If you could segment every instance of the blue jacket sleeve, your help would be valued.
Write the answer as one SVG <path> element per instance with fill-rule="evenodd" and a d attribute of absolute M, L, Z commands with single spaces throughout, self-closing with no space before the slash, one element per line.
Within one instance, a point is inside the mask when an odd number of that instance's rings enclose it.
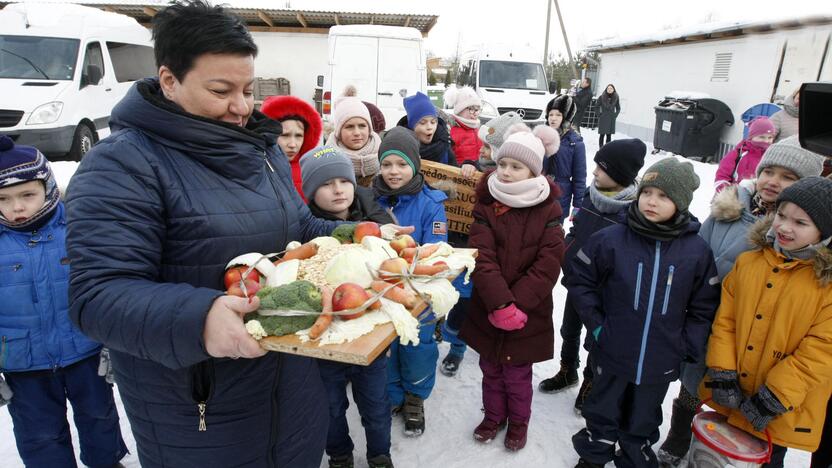
<path fill-rule="evenodd" d="M 686 353 L 688 358 L 698 362 L 704 362 L 707 342 L 720 300 L 721 285 L 712 253 L 706 244 L 703 248 L 703 255 L 698 263 L 691 296 L 687 308 L 684 332 Z"/>
<path fill-rule="evenodd" d="M 587 173 L 586 162 L 586 153 L 585 144 L 581 141 L 577 141 L 575 147 L 575 152 L 573 156 L 572 173 L 572 206 L 577 209 L 581 208 L 586 188 L 586 177 Z"/>
<path fill-rule="evenodd" d="M 71 181 L 68 192 L 68 223 L 67 248 L 70 259 L 70 318 L 85 335 L 111 348 L 159 363 L 172 369 L 186 367 L 211 357 L 206 353 L 202 336 L 206 315 L 215 298 L 222 295 L 221 291 L 178 283 L 158 283 L 165 227 L 162 188 L 144 151 L 125 139 L 105 140 L 86 156 Z"/>
<path fill-rule="evenodd" d="M 582 321 L 591 332 L 604 323 L 604 314 L 601 290 L 604 286 L 603 282 L 607 275 L 606 269 L 610 266 L 611 255 L 605 251 L 604 233 L 600 231 L 591 236 L 584 245 L 569 262 L 569 267 L 562 281 L 574 303 Z"/>
<path fill-rule="evenodd" d="M 444 242 L 448 242 L 447 227 L 447 220 L 444 205 L 440 203 L 430 200 L 430 204 L 426 206 L 422 213 L 422 239 L 416 239 L 420 244 L 429 243 Z M 442 223 L 444 228 L 441 233 L 434 233 L 433 227 L 434 223 Z"/>

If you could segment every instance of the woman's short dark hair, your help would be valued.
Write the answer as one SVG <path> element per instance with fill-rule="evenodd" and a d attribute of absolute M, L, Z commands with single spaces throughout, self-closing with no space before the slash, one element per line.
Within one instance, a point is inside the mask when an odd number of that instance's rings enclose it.
<path fill-rule="evenodd" d="M 152 18 L 152 34 L 154 41 L 154 50 L 157 67 L 166 66 L 178 80 L 182 81 L 198 57 L 204 54 L 229 54 L 243 56 L 247 55 L 256 56 L 258 49 L 244 22 L 238 17 L 219 6 L 213 6 L 202 0 L 179 0 L 159 12 Z"/>

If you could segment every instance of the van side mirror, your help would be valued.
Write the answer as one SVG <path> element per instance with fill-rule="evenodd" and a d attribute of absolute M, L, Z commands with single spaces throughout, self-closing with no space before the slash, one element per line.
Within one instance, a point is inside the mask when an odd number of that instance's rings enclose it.
<path fill-rule="evenodd" d="M 557 90 L 557 82 L 553 80 L 548 82 L 548 92 L 551 94 L 556 94 Z"/>
<path fill-rule="evenodd" d="M 85 69 L 83 74 L 81 78 L 81 87 L 89 85 L 98 85 L 102 78 L 102 73 L 101 68 L 97 66 L 92 64 L 88 64 Z"/>
<path fill-rule="evenodd" d="M 324 76 L 322 75 L 318 75 L 317 78 L 316 86 L 319 87 L 323 87 L 324 83 Z"/>

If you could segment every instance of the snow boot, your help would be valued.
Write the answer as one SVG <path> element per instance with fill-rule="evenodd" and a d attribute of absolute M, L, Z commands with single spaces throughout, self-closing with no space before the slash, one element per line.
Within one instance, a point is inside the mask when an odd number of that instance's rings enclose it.
<path fill-rule="evenodd" d="M 354 468 L 354 460 L 352 454 L 346 454 L 348 455 L 333 456 L 329 458 L 329 468 Z"/>
<path fill-rule="evenodd" d="M 405 393 L 405 402 L 402 411 L 405 423 L 405 435 L 409 437 L 417 437 L 422 435 L 425 429 L 424 400 L 416 395 Z"/>
<path fill-rule="evenodd" d="M 540 382 L 539 386 L 539 390 L 544 393 L 558 393 L 578 384 L 578 370 L 566 365 L 562 362 L 559 372 L 554 376 Z"/>
<path fill-rule="evenodd" d="M 458 355 L 449 353 L 443 360 L 440 367 L 440 371 L 444 376 L 452 377 L 456 374 L 463 359 L 463 356 Z"/>
<path fill-rule="evenodd" d="M 672 468 L 680 466 L 681 462 L 685 457 L 688 451 L 691 441 L 692 434 L 691 429 L 691 424 L 697 410 L 690 408 L 691 404 L 687 404 L 680 398 L 675 398 L 673 402 L 671 418 L 671 425 L 667 437 L 661 446 L 657 454 L 660 467 L 665 468 Z"/>
<path fill-rule="evenodd" d="M 483 420 L 475 429 L 473 433 L 473 436 L 476 441 L 483 443 L 489 443 L 496 438 L 497 433 L 505 427 L 506 423 L 505 421 L 498 423 L 485 416 Z"/>
<path fill-rule="evenodd" d="M 592 388 L 592 380 L 585 378 L 580 388 L 574 404 L 574 410 L 577 415 L 581 415 L 582 410 L 584 403 L 588 396 Z"/>
<path fill-rule="evenodd" d="M 580 458 L 577 465 L 576 464 L 575 468 L 604 468 L 604 465 L 600 465 L 598 464 L 592 463 L 582 458 Z"/>
<path fill-rule="evenodd" d="M 504 442 L 506 449 L 513 451 L 518 451 L 525 447 L 527 440 L 528 423 L 514 423 L 510 421 L 508 423 L 508 428 Z"/>
<path fill-rule="evenodd" d="M 379 455 L 372 458 L 368 459 L 368 464 L 370 468 L 394 468 L 394 466 L 390 456 L 388 455 Z"/>

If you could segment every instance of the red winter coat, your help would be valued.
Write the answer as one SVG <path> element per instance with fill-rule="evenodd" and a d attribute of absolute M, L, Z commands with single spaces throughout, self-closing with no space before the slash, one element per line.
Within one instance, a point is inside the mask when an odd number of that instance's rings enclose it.
<path fill-rule="evenodd" d="M 560 272 L 560 266 L 565 248 L 563 231 L 559 222 L 562 212 L 559 201 L 560 191 L 550 180 L 550 194 L 547 200 L 533 207 L 509 210 L 498 216 L 495 211 L 495 200 L 488 190 L 487 181 L 494 173 L 482 178 L 477 188 L 477 202 L 474 208 L 474 220 L 470 229 L 469 246 L 479 250 L 472 278 L 474 285 L 469 310 L 460 332 L 460 337 L 484 358 L 492 362 L 517 365 L 544 361 L 552 358 L 554 349 L 553 305 L 552 292 Z M 507 332 L 492 326 L 486 316 L 499 306 L 511 302 L 527 314 L 528 320 L 524 329 Z"/>
<path fill-rule="evenodd" d="M 482 143 L 478 136 L 478 129 L 468 127 L 457 120 L 450 130 L 451 139 L 454 143 L 453 151 L 456 156 L 457 165 L 461 166 L 464 161 L 478 161 L 479 157 L 479 153 Z"/>

